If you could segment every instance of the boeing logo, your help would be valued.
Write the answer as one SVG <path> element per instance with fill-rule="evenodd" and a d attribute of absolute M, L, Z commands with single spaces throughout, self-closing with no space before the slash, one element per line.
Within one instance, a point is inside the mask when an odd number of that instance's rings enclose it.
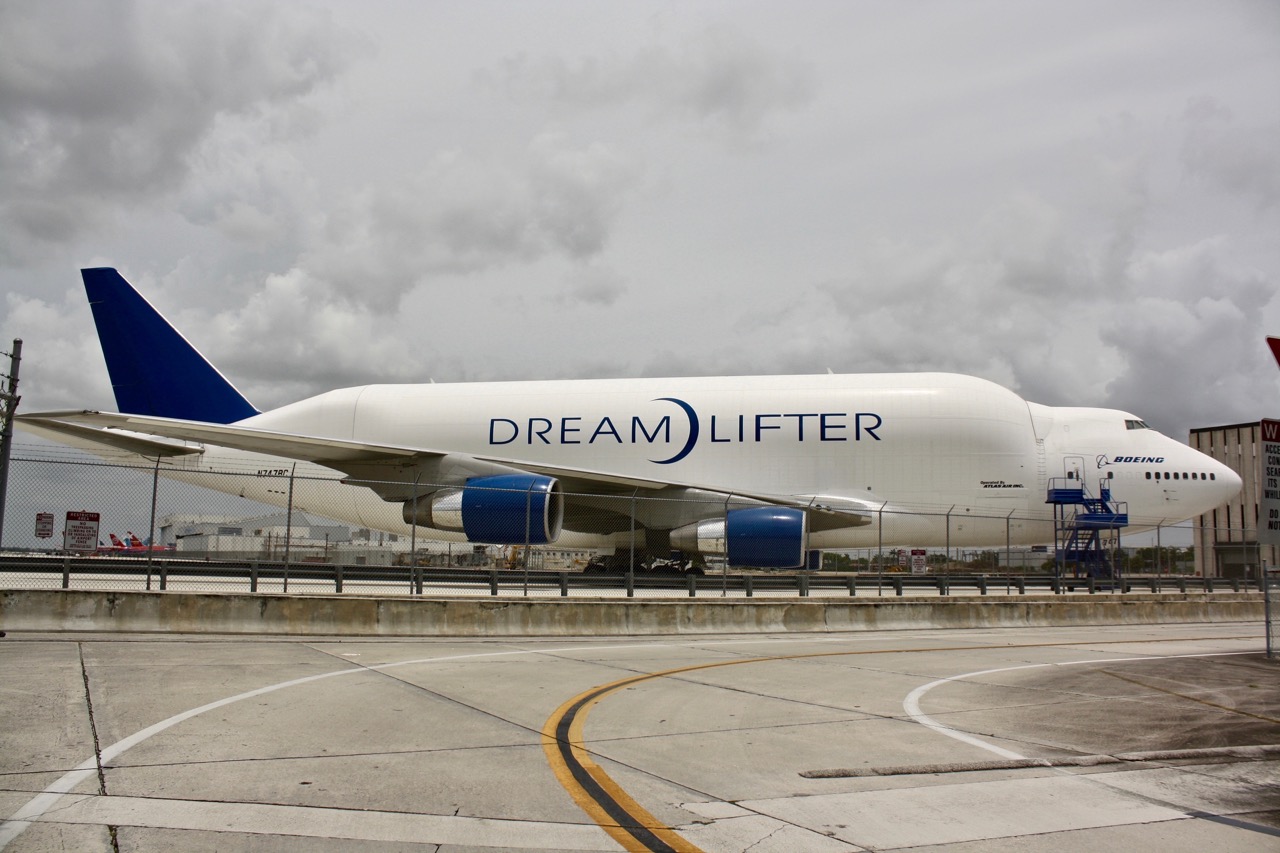
<path fill-rule="evenodd" d="M 1118 456 L 1110 459 L 1105 455 L 1099 455 L 1097 458 L 1097 467 L 1102 468 L 1110 465 L 1127 463 L 1146 464 L 1160 464 L 1165 461 L 1165 457 L 1129 456 Z"/>
<path fill-rule="evenodd" d="M 683 460 L 703 441 L 713 444 L 758 443 L 781 440 L 831 442 L 861 441 L 865 438 L 879 441 L 883 420 L 878 414 L 866 412 L 782 412 L 710 416 L 704 432 L 702 419 L 689 403 L 676 397 L 663 397 L 651 402 L 673 404 L 678 411 L 662 414 L 594 417 L 574 416 L 512 418 L 495 417 L 489 420 L 489 445 L 496 446 L 518 443 L 566 446 L 610 442 L 618 444 L 680 445 L 673 455 L 649 460 L 656 464 L 672 464 Z"/>

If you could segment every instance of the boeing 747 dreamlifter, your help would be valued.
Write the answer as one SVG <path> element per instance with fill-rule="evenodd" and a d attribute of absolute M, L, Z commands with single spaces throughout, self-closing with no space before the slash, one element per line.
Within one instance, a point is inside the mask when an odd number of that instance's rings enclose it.
<path fill-rule="evenodd" d="M 52 412 L 20 416 L 22 426 L 70 445 L 128 451 L 159 465 L 163 475 L 280 505 L 279 475 L 295 473 L 294 504 L 356 525 L 400 533 L 417 524 L 432 538 L 506 544 L 558 544 L 622 552 L 633 547 L 647 554 L 726 554 L 728 564 L 795 568 L 811 550 L 940 545 L 971 547 L 1053 542 L 1054 506 L 1045 502 L 1056 481 L 1107 490 L 1127 506 L 1130 531 L 1176 522 L 1209 510 L 1237 494 L 1242 481 L 1230 468 L 1150 428 L 1134 414 L 1110 409 L 1050 407 L 1033 403 L 988 380 L 945 373 L 773 376 L 374 385 L 332 391 L 260 413 L 113 268 L 82 270 L 119 412 Z"/>

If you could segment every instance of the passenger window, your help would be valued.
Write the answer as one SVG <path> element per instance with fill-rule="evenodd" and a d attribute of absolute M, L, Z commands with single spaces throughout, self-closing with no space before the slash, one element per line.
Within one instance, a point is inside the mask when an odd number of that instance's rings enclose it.
<path fill-rule="evenodd" d="M 1152 473 L 1148 470 L 1145 475 L 1147 480 L 1151 480 L 1152 478 Z"/>
<path fill-rule="evenodd" d="M 1216 474 L 1212 473 L 1209 474 L 1211 480 L 1216 480 Z"/>

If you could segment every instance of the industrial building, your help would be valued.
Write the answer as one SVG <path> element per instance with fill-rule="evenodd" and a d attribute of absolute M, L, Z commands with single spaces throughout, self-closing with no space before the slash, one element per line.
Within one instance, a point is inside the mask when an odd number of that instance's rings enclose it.
<path fill-rule="evenodd" d="M 1258 539 L 1259 500 L 1265 471 L 1262 456 L 1261 422 L 1247 423 L 1194 429 L 1190 431 L 1189 445 L 1232 468 L 1244 480 L 1241 492 L 1230 501 L 1196 518 L 1194 533 L 1195 568 L 1197 573 L 1206 577 L 1257 578 L 1263 561 L 1269 567 L 1275 567 L 1280 557 L 1280 549 L 1273 545 L 1260 545 Z"/>

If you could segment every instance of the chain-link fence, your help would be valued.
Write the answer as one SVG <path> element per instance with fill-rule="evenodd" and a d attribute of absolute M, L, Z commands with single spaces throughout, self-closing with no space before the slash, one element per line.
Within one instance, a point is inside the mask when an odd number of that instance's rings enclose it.
<path fill-rule="evenodd" d="M 639 489 L 562 494 L 538 491 L 543 481 L 495 486 L 475 501 L 494 498 L 482 515 L 493 528 L 464 520 L 463 496 L 413 475 L 348 478 L 320 466 L 264 458 L 263 466 L 218 461 L 212 454 L 171 457 L 140 466 L 135 455 L 93 455 L 52 444 L 18 444 L 11 459 L 0 587 L 42 586 L 412 594 L 435 592 L 536 595 L 619 594 L 834 595 L 1070 591 L 1258 588 L 1262 553 L 1249 551 L 1248 530 L 1222 529 L 1198 537 L 1190 526 L 1160 524 L 1140 537 L 1105 536 L 1091 557 L 1065 548 L 1048 509 L 1041 516 L 979 514 L 964 507 L 810 506 L 807 570 L 768 571 L 733 555 L 723 526 L 715 523 L 752 503 L 713 495 L 656 500 Z M 857 537 L 857 547 L 823 548 L 835 530 Z M 1229 563 L 1190 546 L 1205 539 L 1222 544 Z"/>

